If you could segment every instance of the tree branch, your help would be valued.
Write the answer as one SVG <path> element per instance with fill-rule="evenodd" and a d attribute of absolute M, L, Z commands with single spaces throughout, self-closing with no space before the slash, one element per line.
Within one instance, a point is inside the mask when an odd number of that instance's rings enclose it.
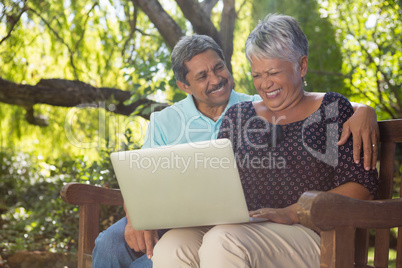
<path fill-rule="evenodd" d="M 375 66 L 376 70 L 377 73 L 381 73 L 384 79 L 390 90 L 394 95 L 396 100 L 399 107 L 402 107 L 402 102 L 399 97 L 398 95 L 398 91 L 392 84 L 386 73 L 382 71 L 379 65 L 375 62 L 374 58 L 363 44 L 360 38 L 356 38 L 358 41 L 360 47 L 366 54 L 369 61 L 368 65 L 372 64 Z M 377 79 L 377 89 L 380 94 L 379 93 L 380 98 L 382 93 L 381 86 L 378 82 L 378 76 Z M 374 43 L 378 46 L 376 47 L 381 51 L 380 45 L 376 43 Z M 380 100 L 382 101 L 382 97 Z"/>
<path fill-rule="evenodd" d="M 218 1 L 219 3 L 219 0 L 204 0 L 204 1 L 200 3 L 200 5 L 202 9 L 209 18 L 210 18 L 213 7 L 217 4 Z"/>
<path fill-rule="evenodd" d="M 40 115 L 36 116 L 34 115 L 34 111 L 33 106 L 32 106 L 24 108 L 26 109 L 26 111 L 25 118 L 29 124 L 30 124 L 42 127 L 48 126 L 48 118 L 44 116 Z"/>
<path fill-rule="evenodd" d="M 84 23 L 83 24 L 85 27 L 82 32 L 79 40 L 76 42 L 74 50 L 74 54 L 78 49 L 78 47 L 83 38 L 86 31 L 86 28 L 90 14 L 95 7 L 100 3 L 96 2 L 95 2 L 87 13 L 87 16 Z"/>
<path fill-rule="evenodd" d="M 126 16 L 128 17 L 130 28 L 130 33 L 126 40 L 125 40 L 121 54 L 124 59 L 124 54 L 129 43 L 133 38 L 134 34 L 135 33 L 137 29 L 136 24 L 137 26 L 138 11 L 138 7 L 133 3 L 134 10 L 133 13 L 133 19 L 130 18 L 131 16 L 129 11 L 126 12 Z M 132 53 L 133 52 L 129 53 L 132 54 Z"/>
<path fill-rule="evenodd" d="M 157 0 L 132 0 L 134 4 L 139 5 L 143 11 L 149 18 L 158 30 L 164 39 L 168 47 L 172 49 L 179 40 L 184 34 L 179 26 L 163 8 Z"/>
<path fill-rule="evenodd" d="M 203 11 L 198 1 L 196 0 L 176 0 L 177 3 L 182 11 L 184 15 L 191 23 L 195 32 L 199 34 L 207 35 L 213 38 L 220 46 L 222 45 L 219 34 L 208 15 Z"/>
<path fill-rule="evenodd" d="M 358 89 L 358 91 L 366 97 L 366 99 L 367 99 L 373 103 L 377 106 L 380 106 L 382 110 L 386 111 L 391 117 L 392 118 L 397 118 L 392 110 L 389 109 L 386 104 L 384 104 L 383 100 L 380 93 L 379 101 L 377 101 L 369 96 L 365 91 L 359 90 L 360 89 L 358 87 L 353 84 L 352 80 L 350 80 L 351 85 L 356 89 Z"/>
<path fill-rule="evenodd" d="M 24 6 L 21 11 L 16 17 L 12 16 L 7 16 L 7 20 L 12 23 L 10 29 L 7 34 L 4 38 L 0 40 L 0 45 L 11 36 L 11 34 L 14 29 L 16 25 L 19 21 L 24 12 L 26 12 L 29 8 L 25 6 L 25 2 L 24 1 Z"/>
<path fill-rule="evenodd" d="M 78 81 L 59 79 L 43 79 L 36 85 L 31 85 L 19 84 L 0 78 L 0 102 L 24 107 L 30 113 L 26 116 L 34 119 L 31 109 L 35 104 L 44 104 L 63 107 L 75 107 L 84 104 L 94 104 L 102 107 L 101 103 L 106 103 L 115 104 L 115 107 L 109 111 L 114 113 L 128 116 L 137 110 L 137 115 L 149 120 L 150 112 L 145 109 L 151 106 L 153 111 L 160 110 L 168 105 L 156 102 L 146 98 L 142 98 L 128 105 L 123 104 L 132 96 L 130 92 L 112 88 L 97 88 L 85 83 Z M 40 119 L 38 116 L 36 119 Z"/>
<path fill-rule="evenodd" d="M 241 11 L 246 4 L 248 0 L 244 0 L 237 11 L 237 14 L 241 13 Z"/>

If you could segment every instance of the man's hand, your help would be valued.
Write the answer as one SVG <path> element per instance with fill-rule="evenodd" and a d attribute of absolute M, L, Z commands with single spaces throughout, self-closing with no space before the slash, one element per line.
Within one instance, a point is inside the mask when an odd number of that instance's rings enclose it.
<path fill-rule="evenodd" d="M 350 118 L 344 123 L 342 132 L 341 137 L 337 144 L 341 145 L 345 144 L 351 133 L 353 136 L 353 156 L 355 163 L 359 163 L 362 145 L 363 143 L 364 161 L 364 166 L 367 171 L 371 168 L 375 170 L 378 152 L 379 134 L 379 129 L 377 121 L 377 117 L 374 109 L 369 106 L 353 103 L 354 115 Z"/>
<path fill-rule="evenodd" d="M 129 222 L 126 226 L 124 235 L 127 243 L 133 250 L 138 252 L 140 251 L 146 254 L 149 259 L 153 256 L 153 249 L 154 245 L 158 242 L 158 234 L 156 230 L 146 231 L 141 231 L 135 230 Z"/>
<path fill-rule="evenodd" d="M 130 248 L 137 252 L 142 252 L 146 254 L 149 260 L 153 255 L 153 250 L 154 246 L 159 240 L 158 234 L 156 230 L 138 231 L 133 228 L 129 217 L 126 210 L 125 203 L 124 205 L 124 209 L 126 213 L 127 223 L 124 234 L 126 241 Z"/>

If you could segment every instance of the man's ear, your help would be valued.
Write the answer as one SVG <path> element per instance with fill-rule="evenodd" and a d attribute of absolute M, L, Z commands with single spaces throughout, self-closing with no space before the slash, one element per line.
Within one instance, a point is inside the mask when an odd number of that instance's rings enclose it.
<path fill-rule="evenodd" d="M 300 59 L 299 64 L 299 68 L 301 76 L 301 77 L 305 77 L 307 73 L 308 67 L 308 57 L 305 55 Z"/>
<path fill-rule="evenodd" d="M 189 88 L 189 86 L 182 82 L 177 80 L 176 83 L 179 88 L 185 92 L 191 95 L 192 95 L 192 91 Z"/>

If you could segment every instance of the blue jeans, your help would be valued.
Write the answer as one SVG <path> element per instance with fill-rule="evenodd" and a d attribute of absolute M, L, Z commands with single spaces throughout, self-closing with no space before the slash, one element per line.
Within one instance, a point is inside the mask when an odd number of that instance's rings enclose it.
<path fill-rule="evenodd" d="M 152 268 L 152 261 L 148 259 L 146 255 L 139 257 L 141 253 L 137 252 L 130 248 L 126 242 L 124 236 L 125 227 L 127 223 L 126 217 L 124 217 L 106 230 L 99 234 L 95 241 L 95 247 L 93 251 L 93 255 L 92 268 Z"/>

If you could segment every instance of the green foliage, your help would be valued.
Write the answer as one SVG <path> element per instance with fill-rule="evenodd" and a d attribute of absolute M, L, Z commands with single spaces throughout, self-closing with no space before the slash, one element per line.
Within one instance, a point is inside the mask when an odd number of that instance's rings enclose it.
<path fill-rule="evenodd" d="M 53 78 L 77 79 L 99 87 L 114 87 L 135 93 L 131 101 L 149 97 L 162 102 L 178 101 L 184 97 L 181 91 L 176 87 L 170 66 L 170 52 L 156 29 L 145 14 L 133 5 L 133 1 L 113 0 L 96 2 L 87 0 L 81 1 L 36 0 L 32 1 L 18 0 L 0 0 L 0 41 L 12 29 L 10 19 L 21 15 L 21 19 L 15 24 L 10 36 L 0 46 L 0 77 L 16 82 L 31 84 L 36 84 L 40 79 Z M 84 151 L 71 143 L 66 136 L 65 124 L 69 114 L 77 108 L 68 109 L 43 105 L 34 105 L 35 113 L 48 117 L 50 125 L 45 128 L 39 128 L 28 124 L 25 119 L 25 110 L 21 107 L 0 103 L 1 124 L 0 133 L 1 145 L 19 150 L 23 147 L 25 152 L 39 152 L 46 157 L 54 158 L 75 155 L 88 154 L 90 161 L 97 157 L 97 151 L 101 146 Z M 72 118 L 76 137 L 81 141 L 91 143 L 96 139 L 101 140 L 103 133 L 100 127 L 101 112 L 87 108 L 75 113 L 80 118 Z M 179 11 L 171 15 L 185 25 L 185 20 Z M 138 107 L 144 111 L 150 107 Z M 107 126 L 105 136 L 110 134 Z M 112 116 L 121 121 L 120 116 Z M 106 107 L 110 104 L 105 102 Z"/>
<path fill-rule="evenodd" d="M 9 150 L 0 152 L 0 212 L 1 216 L 0 223 L 0 254 L 4 257 L 8 256 L 18 250 L 32 250 L 73 251 L 77 250 L 78 226 L 78 208 L 61 200 L 59 193 L 63 185 L 69 182 L 78 182 L 112 188 L 119 188 L 113 170 L 109 156 L 114 149 L 108 148 L 100 152 L 100 161 L 90 162 L 83 156 L 74 159 L 68 158 L 50 162 L 35 154 L 16 153 Z M 124 215 L 123 207 L 102 207 L 100 229 L 105 229 Z M 121 142 L 120 147 L 125 150 L 139 148 L 139 144 L 134 140 L 132 131 L 127 129 Z"/>
<path fill-rule="evenodd" d="M 36 105 L 35 111 L 48 117 L 50 124 L 47 128 L 39 128 L 28 124 L 24 118 L 24 108 L 0 103 L 0 146 L 1 150 L 0 197 L 1 224 L 0 239 L 0 251 L 4 258 L 17 250 L 34 250 L 73 251 L 77 248 L 78 226 L 78 208 L 64 203 L 58 195 L 63 184 L 73 181 L 114 188 L 118 187 L 109 160 L 109 153 L 117 148 L 126 149 L 140 148 L 145 129 L 144 121 L 137 118 L 119 116 L 90 106 L 70 109 Z M 9 37 L 0 45 L 0 77 L 16 82 L 34 84 L 43 78 L 79 79 L 95 86 L 129 89 L 139 98 L 147 97 L 158 91 L 165 92 L 175 100 L 181 97 L 174 94 L 175 82 L 170 71 L 169 51 L 161 38 L 146 16 L 134 8 L 131 1 L 60 1 L 56 0 L 36 1 L 1 0 L 0 5 L 0 40 L 11 30 L 10 18 L 23 14 Z M 104 229 L 124 215 L 122 208 L 103 207 L 100 229 Z M 107 108 L 111 103 L 99 103 Z M 137 20 L 134 26 L 134 16 Z M 166 72 L 169 78 L 165 80 Z"/>
<path fill-rule="evenodd" d="M 253 83 L 250 66 L 245 56 L 244 51 L 245 43 L 248 35 L 254 27 L 256 19 L 256 14 L 253 9 L 254 1 L 240 2 L 236 0 L 236 10 L 238 10 L 238 16 L 235 25 L 235 40 L 233 45 L 232 68 L 232 73 L 235 83 L 235 91 L 241 92 L 252 95 L 253 94 L 257 94 Z M 266 12 L 263 7 L 260 8 Z"/>
<path fill-rule="evenodd" d="M 258 20 L 263 20 L 268 13 L 278 13 L 292 16 L 298 21 L 309 41 L 309 69 L 305 80 L 309 83 L 305 90 L 311 91 L 326 92 L 332 91 L 344 93 L 343 91 L 344 85 L 343 80 L 336 75 L 341 73 L 342 65 L 342 57 L 339 46 L 335 39 L 335 31 L 329 19 L 321 18 L 318 11 L 319 7 L 316 0 L 305 0 L 301 1 L 291 0 L 255 0 L 252 9 L 254 18 L 253 27 L 257 24 Z"/>
<path fill-rule="evenodd" d="M 56 250 L 63 249 L 68 250 L 75 247 L 77 234 L 76 226 L 77 208 L 66 204 L 59 198 L 59 191 L 65 180 L 71 179 L 71 176 L 66 176 L 57 170 L 66 168 L 48 164 L 34 155 L 30 155 L 22 153 L 17 154 L 10 151 L 4 151 L 0 153 L 1 173 L 0 188 L 2 192 L 0 198 L 2 206 L 1 217 L 1 229 L 0 233 L 1 241 L 0 248 L 2 257 L 7 256 L 15 251 L 24 249 L 29 250 Z"/>
<path fill-rule="evenodd" d="M 241 49 L 240 53 L 244 63 L 237 68 L 234 63 L 234 76 L 238 87 L 236 88 L 251 94 L 256 94 L 253 83 L 249 65 L 245 60 L 244 53 L 244 44 L 248 35 L 257 24 L 259 20 L 263 20 L 268 13 L 278 13 L 292 16 L 299 22 L 309 41 L 309 70 L 306 79 L 308 83 L 306 90 L 324 92 L 332 91 L 345 93 L 343 79 L 339 77 L 342 69 L 342 57 L 340 48 L 335 39 L 335 31 L 330 21 L 325 18 L 321 18 L 318 11 L 319 7 L 316 0 L 305 0 L 301 2 L 294 0 L 252 0 L 250 10 L 244 10 L 244 14 L 250 14 L 249 19 L 242 21 L 242 26 L 237 23 L 237 27 L 242 30 L 237 31 L 237 35 L 244 35 L 244 41 L 234 46 L 240 45 Z"/>
<path fill-rule="evenodd" d="M 342 71 L 346 85 L 350 92 L 349 96 L 353 100 L 366 103 L 376 108 L 380 119 L 397 118 L 402 118 L 402 74 L 400 69 L 402 56 L 402 13 L 401 6 L 394 1 L 350 1 L 329 0 L 321 2 L 321 16 L 330 19 L 336 30 L 337 42 L 342 45 L 343 64 Z"/>
<path fill-rule="evenodd" d="M 36 84 L 40 79 L 53 78 L 78 79 L 99 87 L 113 87 L 130 90 L 137 81 L 126 81 L 124 67 L 137 58 L 145 58 L 155 51 L 164 47 L 163 42 L 144 14 L 135 10 L 131 1 L 83 1 L 35 0 L 31 1 L 19 0 L 0 0 L 0 41 L 10 32 L 10 36 L 0 45 L 0 77 L 21 83 Z M 97 157 L 99 147 L 85 150 L 72 144 L 66 136 L 65 124 L 69 113 L 75 110 L 44 105 L 34 105 L 35 112 L 48 117 L 50 125 L 44 128 L 40 128 L 28 124 L 25 119 L 25 110 L 21 107 L 0 103 L 1 126 L 0 131 L 1 147 L 13 148 L 18 151 L 22 150 L 29 153 L 38 152 L 47 158 L 54 158 L 86 154 L 92 160 Z M 97 138 L 101 141 L 100 112 L 88 108 L 74 113 L 80 117 L 73 119 L 75 134 L 84 141 L 91 142 Z M 131 27 L 135 12 L 139 13 L 137 17 L 137 30 L 145 32 L 142 36 Z M 17 22 L 12 29 L 13 20 Z M 115 115 L 116 120 L 122 120 Z M 15 19 L 20 15 L 20 20 Z"/>
<path fill-rule="evenodd" d="M 132 61 L 128 63 L 124 69 L 126 81 L 129 83 L 134 83 L 131 91 L 133 95 L 125 104 L 129 104 L 141 99 L 142 98 L 152 98 L 157 101 L 162 102 L 167 102 L 171 104 L 187 96 L 176 86 L 176 82 L 171 68 L 170 53 L 163 44 L 163 40 L 159 40 L 159 45 L 155 41 L 151 42 L 156 45 L 153 52 L 149 51 L 146 55 L 137 57 Z M 133 114 L 137 114 L 141 109 L 144 113 L 144 108 L 149 110 L 153 107 L 144 107 L 140 106 Z"/>
<path fill-rule="evenodd" d="M 253 0 L 250 15 L 254 18 L 251 23 L 251 29 L 255 26 L 258 20 L 262 19 L 269 13 L 282 13 L 295 17 L 308 37 L 310 46 L 309 53 L 309 69 L 306 79 L 308 83 L 307 90 L 312 91 L 335 91 L 343 94 L 351 100 L 369 105 L 376 108 L 379 120 L 402 117 L 402 74 L 400 69 L 402 56 L 402 12 L 400 3 L 393 1 L 317 0 L 305 0 L 301 1 L 289 0 L 280 1 L 276 0 Z M 250 80 L 242 76 L 237 84 L 244 88 L 248 88 L 247 92 L 254 93 L 250 86 Z M 240 72 L 250 75 L 248 66 L 242 65 Z"/>

